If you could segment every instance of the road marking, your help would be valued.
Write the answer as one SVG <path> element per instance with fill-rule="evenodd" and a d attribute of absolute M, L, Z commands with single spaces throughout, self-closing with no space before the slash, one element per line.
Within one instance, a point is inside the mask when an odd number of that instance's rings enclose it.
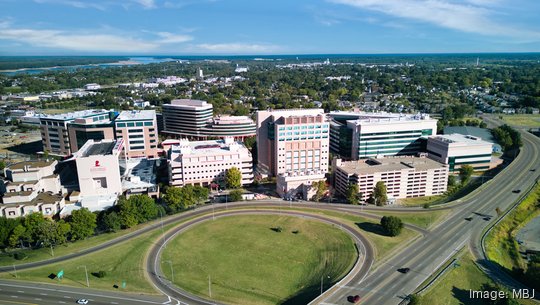
<path fill-rule="evenodd" d="M 34 300 L 39 301 L 43 300 L 40 298 L 35 298 Z"/>
<path fill-rule="evenodd" d="M 45 296 L 49 295 L 45 293 L 40 293 L 40 295 Z"/>
<path fill-rule="evenodd" d="M 10 297 L 14 298 L 18 298 L 18 296 L 13 295 Z"/>
<path fill-rule="evenodd" d="M 67 296 L 63 296 L 63 297 L 68 299 L 72 297 Z"/>
<path fill-rule="evenodd" d="M 118 304 L 120 303 L 115 302 L 111 302 L 111 304 Z"/>
<path fill-rule="evenodd" d="M 59 303 L 64 304 L 65 304 L 67 303 L 63 301 L 59 301 Z"/>
<path fill-rule="evenodd" d="M 19 293 L 24 293 L 24 291 L 19 291 L 21 290 L 17 291 Z"/>

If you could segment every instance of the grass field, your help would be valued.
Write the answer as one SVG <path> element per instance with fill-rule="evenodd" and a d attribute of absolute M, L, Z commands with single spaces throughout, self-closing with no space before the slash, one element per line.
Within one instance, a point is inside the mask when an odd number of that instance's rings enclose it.
<path fill-rule="evenodd" d="M 427 196 L 412 198 L 408 198 L 398 199 L 398 203 L 401 205 L 406 206 L 422 206 L 427 203 L 430 204 L 444 199 L 444 195 L 437 195 L 435 196 Z"/>
<path fill-rule="evenodd" d="M 480 304 L 479 300 L 471 300 L 469 297 L 469 290 L 479 290 L 484 283 L 493 283 L 474 263 L 472 256 L 466 248 L 461 254 L 463 254 L 458 261 L 459 267 L 452 267 L 431 287 L 421 296 L 421 305 L 461 305 L 459 304 L 471 305 Z M 519 304 L 528 305 L 536 304 L 528 300 L 519 300 Z"/>
<path fill-rule="evenodd" d="M 419 213 L 411 212 L 378 212 L 370 211 L 369 213 L 378 215 L 383 216 L 395 216 L 400 218 L 403 222 L 415 225 L 421 228 L 427 229 L 432 226 L 440 222 L 451 210 L 427 210 L 430 212 L 417 212 Z"/>
<path fill-rule="evenodd" d="M 151 284 L 147 282 L 144 275 L 143 264 L 144 256 L 148 249 L 162 234 L 161 230 L 155 231 L 146 233 L 129 241 L 119 244 L 98 252 L 78 258 L 59 263 L 37 268 L 17 272 L 18 279 L 23 280 L 48 283 L 54 283 L 62 285 L 80 287 L 85 287 L 86 285 L 84 266 L 88 268 L 90 288 L 114 291 L 121 290 L 127 292 L 131 292 L 151 294 L 156 293 Z M 57 274 L 60 270 L 64 270 L 64 278 L 61 280 L 47 278 L 51 274 Z M 104 278 L 99 278 L 91 274 L 102 270 L 108 273 Z M 6 278 L 13 279 L 15 273 L 0 273 L 0 278 Z M 114 285 L 121 287 L 123 281 L 126 281 L 126 288 L 113 288 Z M 165 227 L 167 229 L 174 225 L 170 225 Z"/>
<path fill-rule="evenodd" d="M 540 127 L 540 115 L 524 114 L 520 114 L 516 115 L 505 115 L 503 116 L 503 120 L 510 125 L 513 125 L 521 127 Z"/>
<path fill-rule="evenodd" d="M 162 269 L 168 278 L 172 279 L 171 267 L 167 261 L 171 260 L 174 271 L 174 283 L 190 292 L 209 298 L 209 276 L 211 280 L 211 298 L 233 304 L 305 304 L 320 293 L 320 285 L 322 276 L 325 289 L 345 275 L 353 265 L 357 254 L 351 237 L 327 224 L 296 217 L 271 215 L 244 216 L 226 217 L 200 224 L 179 236 L 168 245 L 162 256 Z M 282 227 L 282 232 L 275 232 L 272 228 Z M 298 230 L 297 234 L 292 232 Z"/>
<path fill-rule="evenodd" d="M 490 232 L 486 239 L 486 247 L 487 255 L 489 259 L 510 270 L 515 267 L 520 268 L 524 268 L 526 264 L 519 253 L 519 247 L 515 238 L 516 233 L 531 220 L 540 214 L 540 209 L 537 204 L 540 197 L 540 185 L 537 185 L 525 200 Z"/>

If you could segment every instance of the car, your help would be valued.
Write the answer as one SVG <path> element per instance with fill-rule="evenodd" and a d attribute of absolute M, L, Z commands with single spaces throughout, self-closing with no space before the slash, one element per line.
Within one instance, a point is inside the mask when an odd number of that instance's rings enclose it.
<path fill-rule="evenodd" d="M 360 296 L 358 295 L 352 295 L 348 296 L 347 300 L 352 303 L 358 303 L 360 300 Z"/>
<path fill-rule="evenodd" d="M 472 221 L 473 217 L 469 217 L 465 218 L 465 220 L 470 221 Z"/>
<path fill-rule="evenodd" d="M 77 304 L 80 304 L 85 305 L 89 303 L 89 300 L 85 299 L 79 299 L 78 301 L 77 299 Z"/>
<path fill-rule="evenodd" d="M 398 271 L 405 274 L 409 272 L 410 270 L 410 268 L 401 268 L 399 269 L 398 270 Z"/>
<path fill-rule="evenodd" d="M 491 217 L 484 217 L 483 220 L 488 221 L 492 220 L 491 219 Z"/>
<path fill-rule="evenodd" d="M 536 168 L 534 168 L 529 170 L 532 172 L 535 172 L 536 170 Z"/>
<path fill-rule="evenodd" d="M 519 193 L 522 191 L 520 189 L 516 189 L 511 192 L 515 193 Z"/>

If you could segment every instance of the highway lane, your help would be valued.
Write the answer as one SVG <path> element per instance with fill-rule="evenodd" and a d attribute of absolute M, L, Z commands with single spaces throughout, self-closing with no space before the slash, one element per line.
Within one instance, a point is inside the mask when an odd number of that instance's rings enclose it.
<path fill-rule="evenodd" d="M 397 304 L 406 296 L 411 293 L 431 274 L 461 247 L 466 244 L 473 233 L 480 231 L 489 224 L 481 215 L 488 215 L 492 216 L 490 221 L 494 221 L 495 208 L 507 209 L 520 196 L 511 191 L 515 189 L 525 189 L 532 185 L 537 177 L 538 173 L 529 171 L 540 163 L 540 156 L 539 152 L 540 140 L 532 135 L 524 134 L 524 145 L 522 151 L 510 165 L 490 182 L 482 186 L 457 208 L 452 213 L 447 219 L 423 238 L 416 240 L 397 255 L 387 261 L 369 275 L 363 282 L 343 287 L 337 293 L 313 303 L 330 304 L 348 304 L 346 297 L 353 294 L 359 294 L 363 296 L 362 304 Z M 411 268 L 410 272 L 406 274 L 399 273 L 397 269 L 403 267 Z M 474 217 L 471 221 L 464 220 L 467 217 Z"/>
<path fill-rule="evenodd" d="M 373 249 L 369 241 L 356 229 L 325 216 L 311 214 L 298 211 L 268 211 L 256 209 L 250 210 L 238 210 L 224 211 L 215 215 L 211 214 L 192 220 L 180 225 L 174 229 L 167 232 L 163 239 L 163 242 L 157 244 L 151 249 L 145 261 L 147 276 L 155 287 L 170 298 L 183 304 L 197 305 L 216 304 L 215 300 L 208 300 L 185 291 L 175 286 L 167 279 L 163 275 L 161 271 L 161 262 L 160 260 L 161 252 L 169 241 L 179 234 L 204 221 L 210 221 L 215 218 L 222 217 L 228 217 L 238 215 L 250 215 L 254 214 L 261 215 L 283 215 L 299 217 L 321 221 L 330 224 L 342 230 L 352 236 L 357 248 L 359 252 L 359 258 L 351 271 L 345 277 L 342 281 L 347 283 L 361 281 L 368 273 L 374 261 L 374 254 Z"/>
<path fill-rule="evenodd" d="M 147 296 L 131 294 L 126 294 L 119 292 L 108 292 L 83 288 L 74 288 L 57 285 L 31 283 L 16 281 L 0 280 L 0 304 L 5 305 L 18 304 L 22 305 L 27 304 L 46 305 L 75 304 L 78 299 L 84 298 L 90 301 L 89 305 L 99 304 L 100 305 L 142 305 L 163 304 L 168 301 L 168 304 L 176 304 L 171 302 L 167 298 L 160 296 Z"/>

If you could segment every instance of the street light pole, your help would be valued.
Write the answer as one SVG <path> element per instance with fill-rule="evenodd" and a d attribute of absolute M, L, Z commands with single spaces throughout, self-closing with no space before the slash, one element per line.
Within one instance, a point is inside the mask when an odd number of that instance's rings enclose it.
<path fill-rule="evenodd" d="M 209 291 L 209 295 L 210 299 L 212 297 L 211 288 L 211 279 L 210 275 L 208 275 Z"/>
<path fill-rule="evenodd" d="M 171 277 L 173 283 L 174 281 L 174 271 L 172 263 L 170 260 L 169 260 L 165 261 L 165 262 L 169 263 L 171 271 Z"/>
<path fill-rule="evenodd" d="M 86 265 L 83 265 L 76 268 L 79 269 L 80 267 L 84 267 L 85 271 L 85 272 L 87 287 L 91 287 L 89 285 L 89 279 Z"/>
<path fill-rule="evenodd" d="M 17 274 L 17 270 L 16 269 L 15 264 L 13 264 L 14 274 L 15 272 L 15 278 L 18 278 Z"/>

